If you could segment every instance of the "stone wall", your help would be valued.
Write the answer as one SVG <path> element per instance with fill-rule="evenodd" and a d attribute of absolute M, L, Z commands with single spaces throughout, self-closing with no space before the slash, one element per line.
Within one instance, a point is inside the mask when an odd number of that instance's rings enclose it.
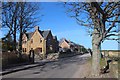
<path fill-rule="evenodd" d="M 120 50 L 102 50 L 102 54 L 105 56 L 114 57 L 118 57 L 120 53 Z"/>

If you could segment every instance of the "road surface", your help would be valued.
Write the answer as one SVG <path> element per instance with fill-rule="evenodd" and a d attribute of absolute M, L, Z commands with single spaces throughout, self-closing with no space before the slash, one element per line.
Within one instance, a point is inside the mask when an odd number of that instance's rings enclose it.
<path fill-rule="evenodd" d="M 83 55 L 79 55 L 71 57 L 61 59 L 55 62 L 50 63 L 46 63 L 44 66 L 40 66 L 24 70 L 12 73 L 2 76 L 4 78 L 83 78 L 89 75 L 90 70 L 89 68 L 89 64 L 87 64 L 88 59 L 89 61 L 90 56 L 89 54 L 85 54 Z"/>

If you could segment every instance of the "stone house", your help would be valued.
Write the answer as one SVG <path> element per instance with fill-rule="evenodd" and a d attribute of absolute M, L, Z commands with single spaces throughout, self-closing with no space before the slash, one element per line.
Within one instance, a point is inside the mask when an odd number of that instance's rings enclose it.
<path fill-rule="evenodd" d="M 52 34 L 51 30 L 42 31 L 38 29 L 40 28 L 37 26 L 36 25 L 35 30 L 36 31 L 28 33 L 24 33 L 22 39 L 22 49 L 23 53 L 26 53 L 27 55 L 32 48 L 35 52 L 35 53 L 46 54 L 53 52 L 57 52 L 58 50 L 58 44 L 57 37 L 52 35 Z"/>
<path fill-rule="evenodd" d="M 64 38 L 62 39 L 61 39 L 59 43 L 59 47 L 63 49 L 63 50 L 68 49 L 73 52 L 78 51 L 79 51 L 80 45 L 73 42 L 69 40 L 67 40 Z"/>

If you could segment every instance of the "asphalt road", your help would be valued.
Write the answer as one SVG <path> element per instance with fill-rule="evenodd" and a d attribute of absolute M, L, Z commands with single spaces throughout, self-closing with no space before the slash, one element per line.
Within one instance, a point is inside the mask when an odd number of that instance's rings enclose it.
<path fill-rule="evenodd" d="M 44 66 L 40 66 L 32 68 L 25 70 L 20 71 L 12 73 L 2 76 L 4 78 L 82 78 L 86 76 L 87 74 L 85 73 L 84 75 L 84 71 L 86 71 L 86 68 L 85 67 L 89 68 L 87 67 L 89 66 L 85 66 L 85 65 L 90 57 L 90 55 L 88 54 L 84 54 L 86 55 L 79 55 L 71 57 L 61 59 L 55 62 L 50 63 L 46 63 Z"/>

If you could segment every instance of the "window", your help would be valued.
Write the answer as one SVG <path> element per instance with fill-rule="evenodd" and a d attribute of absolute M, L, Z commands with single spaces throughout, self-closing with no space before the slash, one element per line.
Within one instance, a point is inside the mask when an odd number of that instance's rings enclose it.
<path fill-rule="evenodd" d="M 23 40 L 22 43 L 26 43 L 28 41 Z"/>
<path fill-rule="evenodd" d="M 40 48 L 39 51 L 42 52 L 42 48 Z"/>
<path fill-rule="evenodd" d="M 51 44 L 50 46 L 50 50 L 53 50 L 53 48 Z"/>
<path fill-rule="evenodd" d="M 24 53 L 24 48 L 22 49 L 23 51 Z"/>
<path fill-rule="evenodd" d="M 26 47 L 24 51 L 26 52 Z"/>
<path fill-rule="evenodd" d="M 42 40 L 40 37 L 40 42 L 41 44 Z"/>
<path fill-rule="evenodd" d="M 51 39 L 49 38 L 47 42 L 48 42 L 49 45 L 51 43 Z"/>
<path fill-rule="evenodd" d="M 26 52 L 26 48 L 21 49 L 24 51 L 22 52 Z"/>
<path fill-rule="evenodd" d="M 31 43 L 33 43 L 33 39 L 31 39 Z"/>

